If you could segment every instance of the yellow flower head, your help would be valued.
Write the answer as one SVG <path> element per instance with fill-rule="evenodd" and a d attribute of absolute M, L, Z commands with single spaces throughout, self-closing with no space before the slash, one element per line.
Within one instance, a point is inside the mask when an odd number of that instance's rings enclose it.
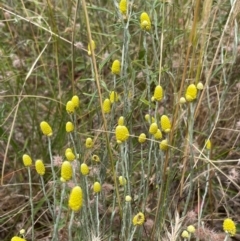
<path fill-rule="evenodd" d="M 92 157 L 92 161 L 99 162 L 100 162 L 100 160 L 99 156 L 94 154 Z"/>
<path fill-rule="evenodd" d="M 125 198 L 126 203 L 127 202 L 131 202 L 132 199 L 130 195 L 127 195 Z"/>
<path fill-rule="evenodd" d="M 27 240 L 22 238 L 15 236 L 10 240 L 13 241 L 25 241 Z"/>
<path fill-rule="evenodd" d="M 71 100 L 72 101 L 68 101 L 66 105 L 66 110 L 68 114 L 74 113 L 75 109 L 75 106 L 73 101 Z"/>
<path fill-rule="evenodd" d="M 80 104 L 80 101 L 78 96 L 76 95 L 74 95 L 71 100 L 74 106 L 74 108 L 78 108 Z"/>
<path fill-rule="evenodd" d="M 44 164 L 42 160 L 36 160 L 35 164 L 35 168 L 38 174 L 42 176 L 43 175 L 45 174 L 45 168 Z"/>
<path fill-rule="evenodd" d="M 145 115 L 145 119 L 147 122 L 152 122 L 151 123 L 155 122 L 155 118 L 153 117 L 151 117 L 151 121 L 150 120 L 150 115 L 148 114 Z"/>
<path fill-rule="evenodd" d="M 162 139 L 162 133 L 159 128 L 155 134 L 154 133 L 154 138 L 157 140 Z"/>
<path fill-rule="evenodd" d="M 68 205 L 71 210 L 77 212 L 75 211 L 79 211 L 81 209 L 83 202 L 83 193 L 81 187 L 77 186 L 75 186 L 71 191 L 69 198 Z"/>
<path fill-rule="evenodd" d="M 187 231 L 190 233 L 195 233 L 196 230 L 194 226 L 193 225 L 189 225 L 187 228 Z"/>
<path fill-rule="evenodd" d="M 92 148 L 93 146 L 93 142 L 92 138 L 87 138 L 85 144 L 86 148 Z"/>
<path fill-rule="evenodd" d="M 110 98 L 109 100 L 108 98 L 104 100 L 103 105 L 103 112 L 106 114 L 110 113 L 111 109 L 111 103 Z"/>
<path fill-rule="evenodd" d="M 138 213 L 138 214 L 134 216 L 132 221 L 134 226 L 139 225 L 143 225 L 143 224 L 145 220 L 144 214 L 141 212 Z"/>
<path fill-rule="evenodd" d="M 84 175 L 85 176 L 89 174 L 89 167 L 86 165 L 88 164 L 82 163 L 80 167 L 80 170 L 83 176 Z"/>
<path fill-rule="evenodd" d="M 22 157 L 23 163 L 25 167 L 31 166 L 32 164 L 32 160 L 30 156 L 26 154 L 25 153 Z"/>
<path fill-rule="evenodd" d="M 72 122 L 70 122 L 70 121 L 66 123 L 66 132 L 70 133 L 71 132 L 74 130 L 74 126 Z"/>
<path fill-rule="evenodd" d="M 72 177 L 72 166 L 70 162 L 68 161 L 64 161 L 61 166 L 61 178 L 65 180 L 66 181 L 70 180 Z"/>
<path fill-rule="evenodd" d="M 67 160 L 71 162 L 72 161 L 74 161 L 76 157 L 75 156 L 71 149 L 69 148 L 67 148 L 65 152 L 65 156 Z"/>
<path fill-rule="evenodd" d="M 185 97 L 181 97 L 179 101 L 181 103 L 179 104 L 183 104 L 187 102 L 186 101 Z"/>
<path fill-rule="evenodd" d="M 196 99 L 197 95 L 197 89 L 196 85 L 192 84 L 190 84 L 187 88 L 186 92 L 185 97 L 188 102 L 190 102 Z"/>
<path fill-rule="evenodd" d="M 88 55 L 91 55 L 91 48 L 92 46 L 92 50 L 95 50 L 96 49 L 96 45 L 94 41 L 92 40 L 91 42 L 91 46 L 90 48 L 90 43 L 88 43 Z"/>
<path fill-rule="evenodd" d="M 157 101 L 161 101 L 163 97 L 163 90 L 161 86 L 159 85 L 158 84 L 155 88 L 154 93 L 153 100 Z"/>
<path fill-rule="evenodd" d="M 138 138 L 139 143 L 144 143 L 146 140 L 146 134 L 145 133 L 141 133 Z"/>
<path fill-rule="evenodd" d="M 121 64 L 119 60 L 114 60 L 114 61 L 111 68 L 112 74 L 119 75 L 121 70 Z"/>
<path fill-rule="evenodd" d="M 224 220 L 223 225 L 223 230 L 231 236 L 234 236 L 236 233 L 236 226 L 233 220 L 229 218 L 228 218 Z"/>
<path fill-rule="evenodd" d="M 129 132 L 126 126 L 122 125 L 118 125 L 116 128 L 115 133 L 117 142 L 120 144 L 125 141 L 129 138 Z"/>
<path fill-rule="evenodd" d="M 197 89 L 199 90 L 203 90 L 204 87 L 202 82 L 199 82 L 197 85 Z"/>
<path fill-rule="evenodd" d="M 168 148 L 168 141 L 165 139 L 166 140 L 162 140 L 159 145 L 159 146 L 162 151 L 166 151 Z"/>
<path fill-rule="evenodd" d="M 126 15 L 127 13 L 127 0 L 120 0 L 119 7 L 119 11 L 120 9 L 121 14 Z"/>
<path fill-rule="evenodd" d="M 51 126 L 45 121 L 42 121 L 40 124 L 41 131 L 42 131 L 44 135 L 48 136 L 52 136 L 53 133 L 52 130 Z"/>
<path fill-rule="evenodd" d="M 118 96 L 117 92 L 113 91 L 111 91 L 110 94 L 109 98 L 111 103 L 113 103 L 118 101 Z"/>
<path fill-rule="evenodd" d="M 155 122 L 151 124 L 149 128 L 149 133 L 153 135 L 157 133 L 158 128 L 157 123 L 155 123 Z"/>
<path fill-rule="evenodd" d="M 181 235 L 182 238 L 189 238 L 189 234 L 188 231 L 184 230 Z"/>
<path fill-rule="evenodd" d="M 119 117 L 118 121 L 118 125 L 119 125 L 123 126 L 124 124 L 124 117 L 122 116 L 120 117 Z"/>
<path fill-rule="evenodd" d="M 93 186 L 93 190 L 95 193 L 99 193 L 101 190 L 101 184 L 98 182 L 94 182 Z"/>
<path fill-rule="evenodd" d="M 123 176 L 119 176 L 119 182 L 120 186 L 122 186 L 126 185 L 127 181 Z"/>
<path fill-rule="evenodd" d="M 210 150 L 212 146 L 211 141 L 209 139 L 205 141 L 207 151 L 208 150 Z"/>
<path fill-rule="evenodd" d="M 140 17 L 140 24 L 142 29 L 148 31 L 151 29 L 151 22 L 149 16 L 146 12 L 143 12 Z"/>
<path fill-rule="evenodd" d="M 166 133 L 169 133 L 171 129 L 171 123 L 169 119 L 166 115 L 162 115 L 161 117 L 161 121 L 159 122 L 161 122 L 161 126 L 162 130 Z"/>

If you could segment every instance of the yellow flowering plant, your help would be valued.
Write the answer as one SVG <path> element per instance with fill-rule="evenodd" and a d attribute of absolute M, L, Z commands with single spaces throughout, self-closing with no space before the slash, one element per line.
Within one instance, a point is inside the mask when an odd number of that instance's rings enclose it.
<path fill-rule="evenodd" d="M 82 188 L 79 186 L 75 186 L 71 191 L 69 198 L 68 203 L 69 208 L 73 211 L 76 212 L 80 210 L 83 204 L 83 195 Z"/>

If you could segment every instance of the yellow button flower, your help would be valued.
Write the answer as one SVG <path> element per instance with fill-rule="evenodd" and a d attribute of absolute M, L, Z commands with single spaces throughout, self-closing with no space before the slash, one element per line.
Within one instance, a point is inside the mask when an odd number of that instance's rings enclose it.
<path fill-rule="evenodd" d="M 139 143 L 144 143 L 146 140 L 146 134 L 145 133 L 141 133 L 138 138 Z"/>
<path fill-rule="evenodd" d="M 80 167 L 80 170 L 83 176 L 84 175 L 85 176 L 89 174 L 89 167 L 86 165 L 88 164 L 82 163 Z"/>
<path fill-rule="evenodd" d="M 35 168 L 38 174 L 40 175 L 44 175 L 45 173 L 45 168 L 44 164 L 42 160 L 36 160 L 35 164 Z"/>
<path fill-rule="evenodd" d="M 100 162 L 100 159 L 98 155 L 94 154 L 92 157 L 92 161 L 99 162 Z"/>
<path fill-rule="evenodd" d="M 80 101 L 78 96 L 76 95 L 74 95 L 71 100 L 74 106 L 74 108 L 78 108 L 80 104 Z"/>
<path fill-rule="evenodd" d="M 92 46 L 92 50 L 95 50 L 96 49 L 96 45 L 94 41 L 92 40 L 91 42 L 91 46 L 90 48 L 90 43 L 88 43 L 88 55 L 91 55 L 91 48 Z"/>
<path fill-rule="evenodd" d="M 185 97 L 188 102 L 190 102 L 196 99 L 197 95 L 197 88 L 194 84 L 190 84 L 187 88 L 186 92 Z"/>
<path fill-rule="evenodd" d="M 199 82 L 197 85 L 197 89 L 199 90 L 203 90 L 204 87 L 202 82 Z"/>
<path fill-rule="evenodd" d="M 111 109 L 111 103 L 110 98 L 109 100 L 108 98 L 104 100 L 103 105 L 103 112 L 106 114 L 110 113 Z"/>
<path fill-rule="evenodd" d="M 151 124 L 149 128 L 149 133 L 153 135 L 157 133 L 158 128 L 157 123 L 155 123 L 155 122 Z"/>
<path fill-rule="evenodd" d="M 101 190 L 101 184 L 98 182 L 94 182 L 93 186 L 93 190 L 95 193 L 99 193 Z"/>
<path fill-rule="evenodd" d="M 189 225 L 187 228 L 187 231 L 190 233 L 195 233 L 196 230 L 194 226 L 193 225 Z"/>
<path fill-rule="evenodd" d="M 224 220 L 223 225 L 223 230 L 231 236 L 234 236 L 236 233 L 236 226 L 232 219 L 228 218 Z"/>
<path fill-rule="evenodd" d="M 154 133 L 154 138 L 157 140 L 162 139 L 162 133 L 159 128 L 155 134 Z"/>
<path fill-rule="evenodd" d="M 162 151 L 166 151 L 168 148 L 168 141 L 165 139 L 166 140 L 162 140 L 159 145 L 159 146 Z"/>
<path fill-rule="evenodd" d="M 119 176 L 119 182 L 120 186 L 122 186 L 126 185 L 127 181 L 123 176 Z"/>
<path fill-rule="evenodd" d="M 129 138 L 129 132 L 126 126 L 118 125 L 116 128 L 115 133 L 117 142 L 120 144 L 125 141 Z"/>
<path fill-rule="evenodd" d="M 114 61 L 111 68 L 112 74 L 119 75 L 121 70 L 121 64 L 119 60 L 114 60 Z"/>
<path fill-rule="evenodd" d="M 25 167 L 31 166 L 32 164 L 32 160 L 30 156 L 26 154 L 25 153 L 22 157 L 23 163 Z"/>
<path fill-rule="evenodd" d="M 205 141 L 207 151 L 208 150 L 210 150 L 212 146 L 211 141 L 209 139 Z"/>
<path fill-rule="evenodd" d="M 189 238 L 189 234 L 188 231 L 184 230 L 181 235 L 182 238 Z"/>
<path fill-rule="evenodd" d="M 77 186 L 75 186 L 71 191 L 69 198 L 68 205 L 71 210 L 76 212 L 80 210 L 82 206 L 83 202 L 83 193 L 81 187 Z"/>
<path fill-rule="evenodd" d="M 70 114 L 74 113 L 75 109 L 75 106 L 73 101 L 68 101 L 66 105 L 66 110 L 68 114 Z"/>
<path fill-rule="evenodd" d="M 143 225 L 143 224 L 145 220 L 144 214 L 141 212 L 138 213 L 138 214 L 134 216 L 132 221 L 134 226 L 139 225 Z"/>
<path fill-rule="evenodd" d="M 148 31 L 151 29 L 151 22 L 149 16 L 146 12 L 143 12 L 140 17 L 140 24 L 142 29 Z"/>
<path fill-rule="evenodd" d="M 69 151 L 65 151 L 65 156 L 67 160 L 71 162 L 72 161 L 74 161 L 76 157 L 75 156 L 71 149 L 69 147 L 70 150 Z"/>
<path fill-rule="evenodd" d="M 25 241 L 27 240 L 22 238 L 15 236 L 10 240 L 13 241 Z"/>
<path fill-rule="evenodd" d="M 117 92 L 113 91 L 111 91 L 109 97 L 111 103 L 117 102 L 118 100 L 118 96 Z"/>
<path fill-rule="evenodd" d="M 86 148 L 92 148 L 93 146 L 93 142 L 92 138 L 87 138 L 85 144 Z"/>
<path fill-rule="evenodd" d="M 161 118 L 161 120 L 160 121 L 162 130 L 166 133 L 169 133 L 171 129 L 171 123 L 169 119 L 166 115 L 162 115 Z"/>
<path fill-rule="evenodd" d="M 70 180 L 72 177 L 72 167 L 70 162 L 68 161 L 64 161 L 61 166 L 61 178 L 65 180 L 66 181 Z"/>
<path fill-rule="evenodd" d="M 161 86 L 162 85 L 157 85 L 155 88 L 154 93 L 153 100 L 157 101 L 161 101 L 163 97 L 163 90 Z"/>
<path fill-rule="evenodd" d="M 119 4 L 119 9 L 121 13 L 121 14 L 126 15 L 127 13 L 127 0 L 121 0 Z"/>
<path fill-rule="evenodd" d="M 66 123 L 66 132 L 70 133 L 71 132 L 74 130 L 74 126 L 72 122 L 70 122 L 70 121 Z"/>
<path fill-rule="evenodd" d="M 48 136 L 52 136 L 53 133 L 52 130 L 51 126 L 45 121 L 42 121 L 40 124 L 41 131 L 42 131 L 44 135 Z"/>
<path fill-rule="evenodd" d="M 118 125 L 119 125 L 123 126 L 124 124 L 124 117 L 122 116 L 120 117 L 119 117 L 118 121 Z"/>

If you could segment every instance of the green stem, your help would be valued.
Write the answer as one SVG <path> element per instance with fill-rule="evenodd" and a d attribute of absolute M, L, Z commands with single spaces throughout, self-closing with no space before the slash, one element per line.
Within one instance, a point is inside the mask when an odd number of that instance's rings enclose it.
<path fill-rule="evenodd" d="M 28 169 L 29 183 L 29 188 L 30 192 L 29 195 L 29 199 L 31 207 L 31 212 L 32 228 L 32 241 L 34 241 L 34 214 L 33 199 L 32 184 L 31 175 L 31 171 L 29 166 L 26 168 Z"/>

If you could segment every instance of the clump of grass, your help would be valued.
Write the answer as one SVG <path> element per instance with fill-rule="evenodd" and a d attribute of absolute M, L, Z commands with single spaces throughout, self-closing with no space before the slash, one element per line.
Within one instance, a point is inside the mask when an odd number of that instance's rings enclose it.
<path fill-rule="evenodd" d="M 96 0 L 87 5 L 84 0 L 75 3 L 63 1 L 41 3 L 37 1 L 29 3 L 24 1 L 12 5 L 6 1 L 0 6 L 2 19 L 0 23 L 1 46 L 0 53 L 2 57 L 0 82 L 2 86 L 1 99 L 0 131 L 2 142 L 1 188 L 0 195 L 2 199 L 0 221 L 3 230 L 1 240 L 127 240 L 189 240 L 193 238 L 200 240 L 213 240 L 228 239 L 236 234 L 237 207 L 239 186 L 239 153 L 238 149 L 240 112 L 239 103 L 239 86 L 236 71 L 239 41 L 238 24 L 239 2 L 235 1 L 171 1 L 114 1 L 110 3 Z M 19 161 L 23 156 L 23 164 Z M 24 228 L 26 232 L 18 232 Z"/>

